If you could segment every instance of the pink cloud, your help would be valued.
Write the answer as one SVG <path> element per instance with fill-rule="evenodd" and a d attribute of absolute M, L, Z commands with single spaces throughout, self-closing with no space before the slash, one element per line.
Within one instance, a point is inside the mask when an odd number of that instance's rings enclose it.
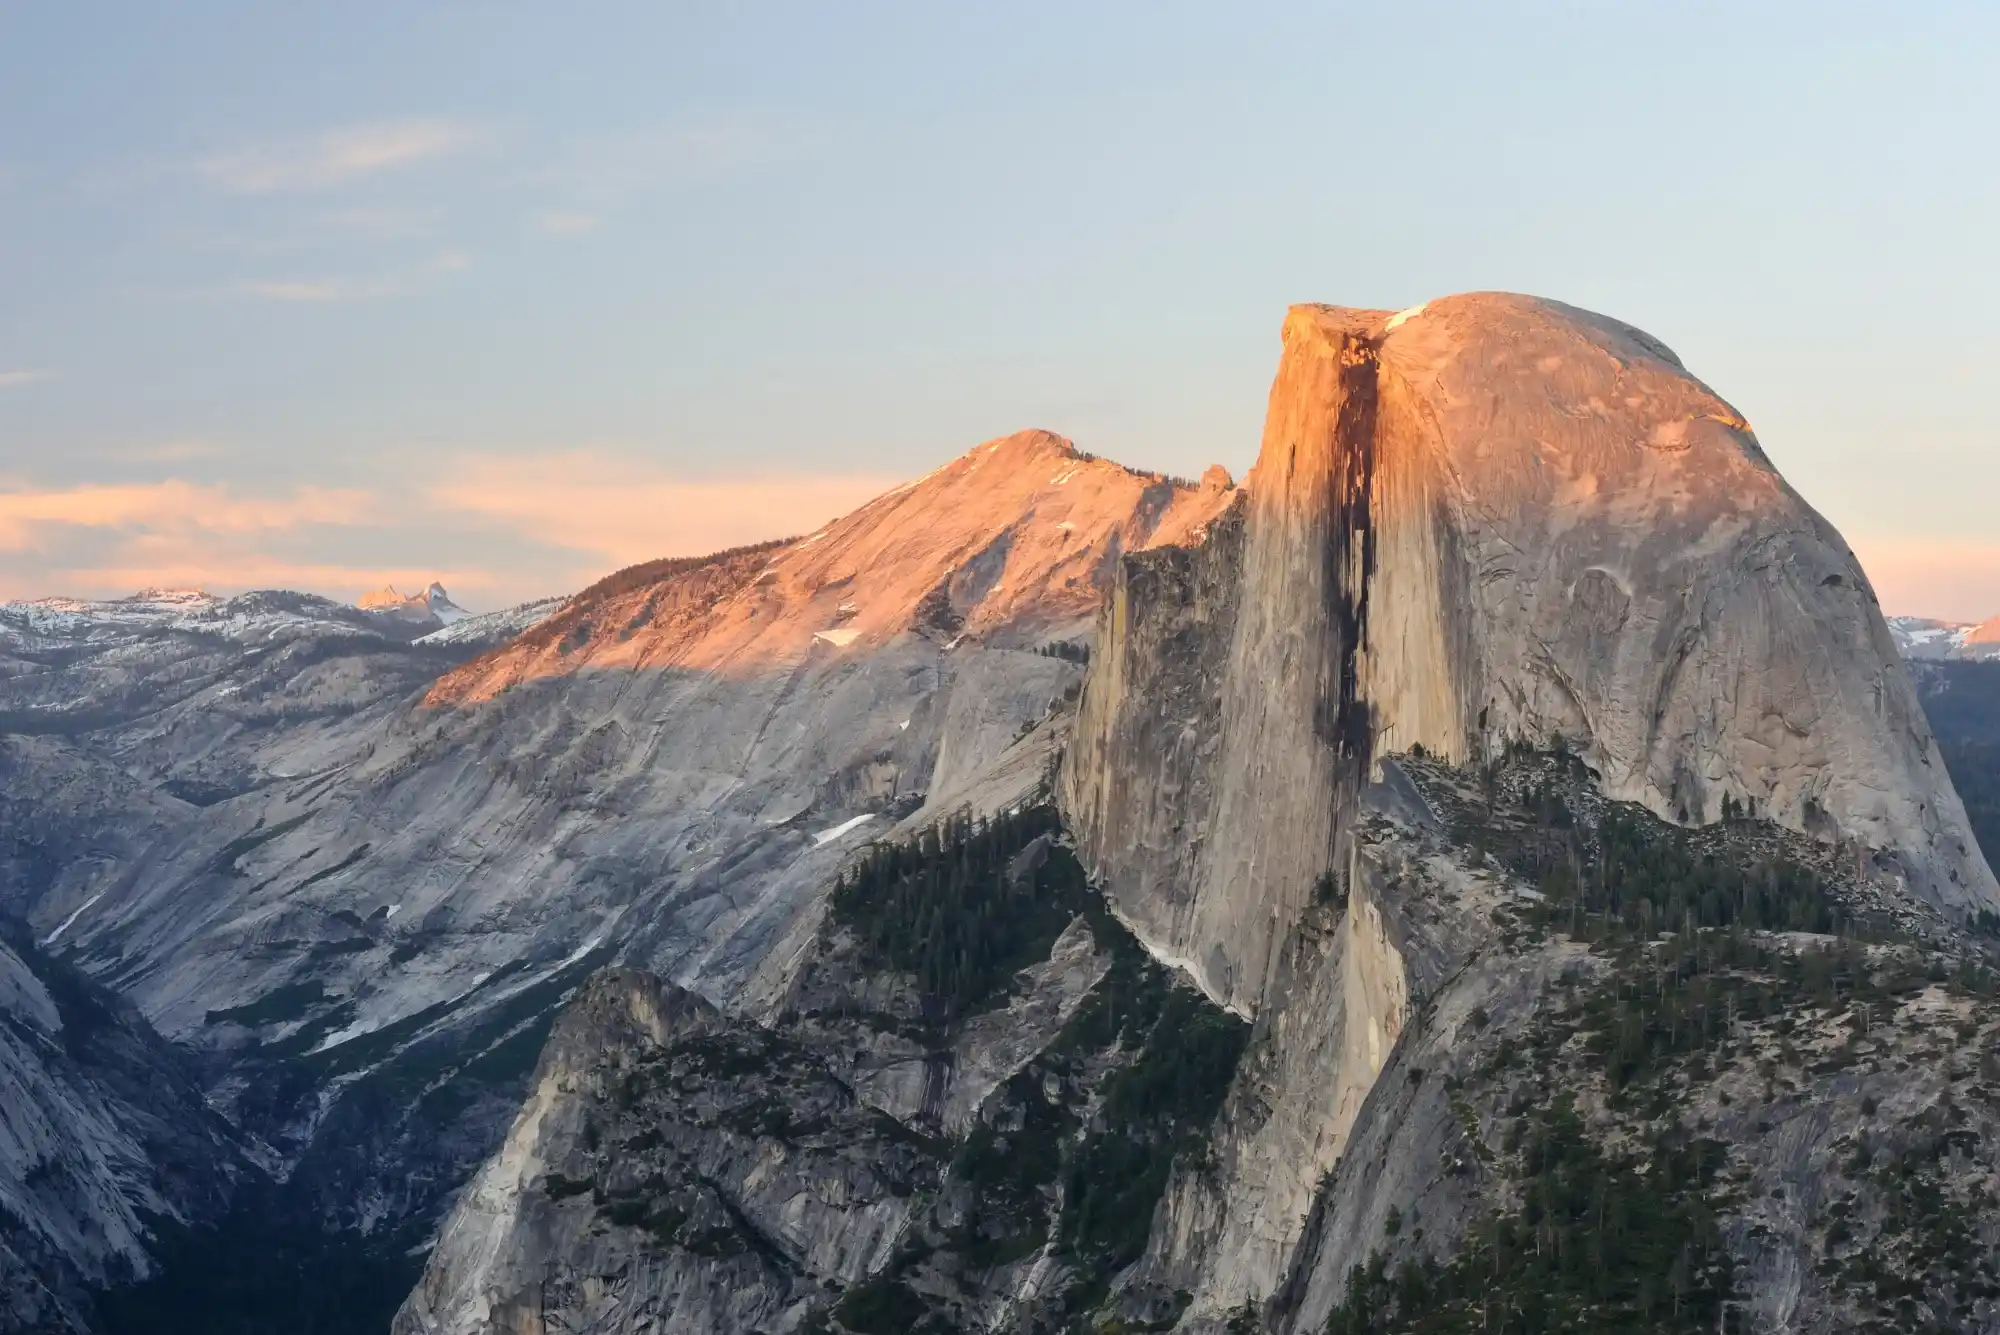
<path fill-rule="evenodd" d="M 384 572 L 342 572 L 333 567 L 277 562 L 261 549 L 276 536 L 317 525 L 352 525 L 368 519 L 373 505 L 367 492 L 306 486 L 282 496 L 245 496 L 226 486 L 173 479 L 146 484 L 0 489 L 0 551 L 15 558 L 0 564 L 0 597 L 29 597 L 58 592 L 85 596 L 121 595 L 145 587 L 265 587 L 325 588 L 336 574 L 342 584 Z"/>
<path fill-rule="evenodd" d="M 438 578 L 470 607 L 503 606 L 529 598 L 572 591 L 613 569 L 662 556 L 695 554 L 816 529 L 895 485 L 900 478 L 821 474 L 686 479 L 650 462 L 613 451 L 582 450 L 526 458 L 479 455 L 453 457 L 396 487 L 380 491 L 305 485 L 280 494 L 252 495 L 226 484 L 184 481 L 50 488 L 0 482 L 0 557 L 0 599 L 49 595 L 120 596 L 148 587 L 199 587 L 215 592 L 277 586 L 349 598 L 385 584 L 419 588 Z M 369 564 L 366 552 L 379 546 L 388 560 Z M 432 553 L 435 566 L 408 563 Z"/>
<path fill-rule="evenodd" d="M 243 497 L 220 485 L 205 485 L 172 479 L 159 483 L 76 487 L 52 490 L 0 490 L 0 551 L 36 551 L 56 526 L 106 529 L 161 528 L 238 535 L 293 528 L 310 523 L 354 523 L 366 513 L 367 493 L 306 486 L 285 497 Z"/>
<path fill-rule="evenodd" d="M 443 508 L 508 524 L 540 542 L 599 555 L 606 570 L 663 556 L 697 554 L 764 539 L 810 532 L 900 483 L 901 478 L 854 474 L 781 475 L 689 480 L 605 451 L 578 451 L 530 459 L 467 459 L 429 490 L 434 503 Z"/>
<path fill-rule="evenodd" d="M 180 554 L 160 553 L 156 561 L 99 566 L 73 572 L 75 579 L 58 587 L 76 597 L 117 597 L 147 589 L 195 589 L 228 592 L 250 589 L 277 589 L 312 592 L 351 602 L 366 592 L 388 586 L 420 590 L 436 579 L 456 595 L 472 594 L 472 600 L 494 605 L 491 598 L 479 599 L 495 586 L 489 572 L 409 566 L 378 566 L 284 561 L 252 555 L 244 559 L 228 552 L 206 553 L 190 551 Z M 51 589 L 11 590 L 0 580 L 0 596 L 21 598 L 46 595 Z"/>

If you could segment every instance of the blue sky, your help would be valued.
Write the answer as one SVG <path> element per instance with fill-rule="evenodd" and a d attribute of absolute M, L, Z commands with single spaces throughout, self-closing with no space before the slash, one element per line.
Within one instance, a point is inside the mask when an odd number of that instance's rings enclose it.
<path fill-rule="evenodd" d="M 1601 310 L 1648 328 L 1749 416 L 1779 467 L 1851 538 L 1892 609 L 1967 617 L 2000 614 L 1996 353 L 2000 6 L 1964 4 L 1089 4 L 328 5 L 0 3 L 0 595 L 123 593 L 145 582 L 303 586 L 338 595 L 440 576 L 474 607 L 567 590 L 616 565 L 806 527 L 989 436 L 1040 425 L 1123 462 L 1188 474 L 1252 461 L 1284 305 L 1304 299 L 1397 308 L 1466 288 L 1522 289 Z"/>

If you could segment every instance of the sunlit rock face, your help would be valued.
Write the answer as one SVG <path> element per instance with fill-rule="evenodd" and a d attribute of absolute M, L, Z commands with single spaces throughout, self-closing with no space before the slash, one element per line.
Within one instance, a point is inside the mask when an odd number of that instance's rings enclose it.
<path fill-rule="evenodd" d="M 878 647 L 918 630 L 940 644 L 962 639 L 1003 647 L 1033 647 L 1040 637 L 1087 627 L 1121 554 L 1187 540 L 1220 510 L 1232 491 L 1228 475 L 1217 468 L 1199 486 L 1133 470 L 1079 452 L 1060 436 L 1031 430 L 984 444 L 807 536 L 774 543 L 704 567 L 701 580 L 650 582 L 574 603 L 534 632 L 441 680 L 427 698 L 432 705 L 473 703 L 527 682 L 594 671 L 675 667 L 748 675 L 793 667 L 817 651 Z"/>
<path fill-rule="evenodd" d="M 1002 754 L 1014 797 L 1044 776 L 1048 737 L 1015 744 L 1076 686 L 1095 610 L 1123 555 L 1190 537 L 1234 495 L 1226 474 L 1191 484 L 1093 459 L 1046 432 L 1030 432 L 985 444 L 816 533 L 712 558 L 657 562 L 607 579 L 494 651 L 344 715 L 318 732 L 264 731 L 256 786 L 191 812 L 143 849 L 144 874 L 126 862 L 42 896 L 33 913 L 89 969 L 133 998 L 166 1034 L 215 1053 L 216 1103 L 271 1143 L 301 1191 L 323 1180 L 326 1218 L 344 1228 L 391 1230 L 436 1210 L 503 1134 L 555 1006 L 591 970 L 615 959 L 649 967 L 719 1002 L 758 1004 L 769 952 L 810 931 L 823 889 L 854 846 L 932 800 L 981 803 Z M 424 1092 L 439 1077 L 454 1091 L 445 1099 Z"/>
<path fill-rule="evenodd" d="M 1388 750 L 1420 741 L 1449 755 L 1487 752 L 1507 737 L 1573 737 L 1614 796 L 1642 802 L 1671 820 L 1715 820 L 1727 795 L 1791 826 L 1853 837 L 1895 862 L 1913 894 L 1955 913 L 1993 906 L 1996 893 L 1866 579 L 1841 536 L 1784 482 L 1739 414 L 1683 368 L 1666 347 L 1627 325 L 1549 302 L 1494 294 L 1440 300 L 1385 326 L 1378 343 L 1384 397 L 1408 406 L 1380 441 L 1381 458 L 1409 459 L 1419 524 L 1390 490 L 1376 578 L 1408 577 L 1412 601 L 1439 607 L 1450 687 L 1425 683 L 1436 641 L 1369 638 L 1369 695 L 1381 712 L 1376 731 Z M 1425 701 L 1457 696 L 1455 716 L 1440 717 L 1409 700 L 1411 682 Z M 1396 541 L 1400 525 L 1434 540 Z M 1432 577 L 1431 553 L 1454 554 Z"/>
<path fill-rule="evenodd" d="M 1573 748 L 1600 775 L 1603 791 L 1683 824 L 1717 820 L 1726 797 L 1794 829 L 1854 845 L 1856 862 L 1960 920 L 2000 902 L 1866 578 L 1838 534 L 1783 482 L 1741 417 L 1654 339 L 1621 323 L 1538 298 L 1473 293 L 1398 313 L 1302 305 L 1289 312 L 1259 460 L 1241 496 L 1198 546 L 1130 556 L 1109 593 L 1060 788 L 1082 855 L 1136 934 L 1259 1027 L 1217 1134 L 1213 1174 L 1177 1178 L 1138 1274 L 1163 1289 L 1192 1292 L 1191 1320 L 1215 1320 L 1278 1289 L 1322 1178 L 1335 1167 L 1413 1002 L 1470 962 L 1487 935 L 1484 892 L 1443 867 L 1419 870 L 1404 841 L 1360 838 L 1370 812 L 1397 809 L 1394 755 L 1420 749 L 1451 763 L 1483 763 L 1516 741 Z"/>
<path fill-rule="evenodd" d="M 1234 532 L 1201 553 L 1135 559 L 1113 589 L 1064 789 L 1080 835 L 1142 933 L 1192 965 L 1212 993 L 1247 1011 L 1264 995 L 1279 940 L 1321 875 L 1341 868 L 1343 826 L 1375 757 L 1420 746 L 1453 761 L 1486 757 L 1513 740 L 1565 738 L 1601 772 L 1608 792 L 1680 821 L 1715 820 L 1727 796 L 1791 826 L 1858 840 L 1903 875 L 1912 894 L 1961 915 L 2000 904 L 1867 581 L 1841 537 L 1783 482 L 1741 417 L 1648 335 L 1603 317 L 1530 297 L 1473 293 L 1397 314 L 1302 305 L 1288 314 L 1261 454 Z"/>

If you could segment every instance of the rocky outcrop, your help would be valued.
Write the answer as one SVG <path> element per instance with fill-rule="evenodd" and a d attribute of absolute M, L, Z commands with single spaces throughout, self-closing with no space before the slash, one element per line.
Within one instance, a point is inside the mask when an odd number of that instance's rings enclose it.
<path fill-rule="evenodd" d="M 132 1008 L 40 951 L 18 921 L 0 919 L 0 1204 L 0 1332 L 82 1332 L 95 1329 L 94 1289 L 146 1277 L 156 1271 L 155 1245 L 162 1227 L 209 1222 L 223 1214 L 242 1182 L 260 1176 L 241 1152 L 232 1129 L 206 1107 L 193 1064 L 161 1040 Z"/>
<path fill-rule="evenodd" d="M 1102 1302 L 1110 1280 L 1139 1254 L 1150 1215 L 1176 1163 L 1197 1172 L 1203 1133 L 1230 1078 L 1244 1029 L 1142 953 L 1093 898 L 1045 806 L 980 827 L 953 821 L 844 885 L 768 1026 L 729 1016 L 650 975 L 622 969 L 598 974 L 567 1008 L 546 1048 L 528 1101 L 502 1148 L 457 1203 L 420 1284 L 396 1320 L 397 1335 L 465 1335 L 488 1331 L 683 1331 L 1073 1330 Z M 998 970 L 954 973 L 966 928 L 984 925 Z M 944 882 L 956 892 L 938 899 L 907 891 Z"/>
<path fill-rule="evenodd" d="M 1258 1027 L 1219 1135 L 1224 1186 L 1177 1194 L 1142 1271 L 1194 1292 L 1193 1317 L 1215 1319 L 1273 1292 L 1396 1038 L 1444 959 L 1466 959 L 1478 917 L 1457 919 L 1455 950 L 1418 955 L 1379 927 L 1416 883 L 1361 840 L 1365 800 L 1397 805 L 1396 752 L 1484 765 L 1515 744 L 1572 747 L 1600 777 L 1604 793 L 1689 825 L 1750 808 L 1795 830 L 1859 845 L 1912 899 L 1968 922 L 2000 900 L 1867 582 L 1841 538 L 1784 483 L 1741 418 L 1653 338 L 1612 320 L 1533 298 L 1477 293 L 1394 314 L 1307 305 L 1289 313 L 1260 456 L 1241 499 L 1198 549 L 1128 556 L 1108 597 L 1060 788 L 1082 852 L 1116 910 L 1160 958 L 1173 961 Z"/>
<path fill-rule="evenodd" d="M 1973 1332 L 1990 1324 L 1978 1242 L 2000 1226 L 1978 1202 L 1996 1170 L 1985 1112 L 1966 1102 L 1996 1010 L 1991 950 L 1909 896 L 1895 875 L 1858 866 L 1843 850 L 1744 816 L 1688 831 L 1603 800 L 1595 779 L 1574 758 L 1514 752 L 1480 775 L 1427 761 L 1408 761 L 1430 821 L 1412 822 L 1410 807 L 1365 816 L 1356 842 L 1377 896 L 1388 890 L 1385 935 L 1413 966 L 1405 1027 L 1323 1180 L 1278 1284 L 1256 1305 L 1261 1328 L 1296 1335 L 1358 1326 L 1400 1332 L 1533 1310 L 1551 1326 L 1582 1317 L 1611 1325 L 1645 1311 L 1660 1329 L 1849 1330 L 1921 1327 Z M 1781 867 L 1798 897 L 1744 910 L 1731 929 L 1656 931 L 1679 896 L 1730 887 L 1732 874 L 1766 879 Z M 1784 922 L 1832 930 L 1771 931 Z M 1604 1242 L 1576 1255 L 1584 1235 Z M 1521 879 L 1538 867 L 1541 890 Z"/>
<path fill-rule="evenodd" d="M 1091 618 L 1119 555 L 1188 537 L 1231 499 L 1226 474 L 1193 485 L 1090 458 L 1046 432 L 991 441 L 814 535 L 710 557 L 669 559 L 622 572 L 517 624 L 500 617 L 497 648 L 471 618 L 411 645 L 388 639 L 385 618 L 314 598 L 184 599 L 0 610 L 0 649 L 16 646 L 25 669 L 0 683 L 26 714 L 65 700 L 64 671 L 121 706 L 115 717 L 64 722 L 73 735 L 15 747 L 42 774 L 62 746 L 83 747 L 98 783 L 120 776 L 141 797 L 156 772 L 216 777 L 131 839 L 85 834 L 19 855 L 20 902 L 80 965 L 129 994 L 170 1037 L 205 1051 L 216 1105 L 269 1144 L 286 1174 L 287 1206 L 392 1254 L 421 1244 L 464 1181 L 504 1135 L 561 999 L 604 962 L 626 961 L 760 1016 L 784 994 L 787 965 L 817 930 L 824 887 L 856 846 L 908 819 L 1016 803 L 1046 778 L 1054 729 L 1038 728 L 1077 686 Z M 60 859 L 72 846 L 106 854 L 96 862 Z"/>
<path fill-rule="evenodd" d="M 526 1105 L 500 1152 L 476 1177 L 440 1238 L 425 1279 L 396 1321 L 396 1332 L 715 1330 L 794 1329 L 823 1292 L 821 1282 L 855 1282 L 886 1262 L 918 1190 L 936 1181 L 937 1157 L 857 1101 L 810 1053 L 776 1037 L 732 1024 L 706 1003 L 649 975 L 613 970 L 594 977 L 552 1034 Z"/>
<path fill-rule="evenodd" d="M 1337 862 L 1337 828 L 1373 755 L 1421 746 L 1450 759 L 1486 758 L 1511 739 L 1566 737 L 1604 773 L 1608 791 L 1680 820 L 1715 819 L 1726 795 L 1800 829 L 1827 822 L 1894 860 L 1916 895 L 1963 914 L 2000 904 L 1864 576 L 1835 532 L 1783 482 L 1740 417 L 1653 339 L 1614 321 L 1532 298 L 1485 294 L 1440 300 L 1401 315 L 1313 306 L 1293 309 L 1237 553 L 1131 562 L 1114 590 L 1064 789 L 1086 847 L 1150 940 L 1193 960 L 1209 989 L 1246 1008 L 1265 990 L 1274 950 L 1315 878 Z M 1168 784 L 1130 777 L 1178 764 Z M 1191 735 L 1177 748 L 1157 744 L 1176 725 Z"/>

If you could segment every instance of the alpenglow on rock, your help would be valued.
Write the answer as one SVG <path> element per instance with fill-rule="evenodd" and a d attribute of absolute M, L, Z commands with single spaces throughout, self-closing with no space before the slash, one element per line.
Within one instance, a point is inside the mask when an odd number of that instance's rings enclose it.
<path fill-rule="evenodd" d="M 784 990 L 786 959 L 816 930 L 826 887 L 855 846 L 922 812 L 1014 806 L 1045 778 L 1058 729 L 1035 727 L 1072 696 L 1101 594 L 1123 553 L 1186 539 L 1229 505 L 1235 488 L 1219 470 L 1197 485 L 1091 458 L 1044 431 L 988 441 L 810 535 L 704 557 L 662 559 L 615 573 L 568 599 L 436 626 L 294 595 L 154 597 L 128 605 L 0 607 L 0 659 L 16 661 L 0 709 L 40 734 L 59 708 L 82 715 L 62 734 L 0 740 L 0 814 L 34 835 L 0 848 L 0 911 L 15 911 L 177 1043 L 202 1050 L 212 1104 L 276 1157 L 285 1211 L 324 1224 L 325 1244 L 399 1257 L 420 1246 L 461 1185 L 506 1133 L 553 1015 L 567 994 L 610 960 L 654 971 L 739 1014 L 757 1014 Z M 243 646 L 208 629 L 244 621 Z M 162 770 L 174 787 L 156 796 L 145 781 Z M 270 629 L 265 608 L 302 609 Z"/>
<path fill-rule="evenodd" d="M 1137 1274 L 1144 1284 L 1193 1294 L 1189 1320 L 1210 1325 L 1322 1270 L 1336 1289 L 1368 1253 L 1365 1241 L 1316 1261 L 1308 1209 L 1370 1123 L 1378 1082 L 1419 1022 L 1508 977 L 1472 966 L 1493 944 L 1498 870 L 1447 866 L 1416 850 L 1433 821 L 1392 757 L 1421 751 L 1447 765 L 1484 766 L 1518 743 L 1580 754 L 1604 794 L 1690 826 L 1741 808 L 1847 848 L 1847 864 L 1963 921 L 2000 900 L 1867 581 L 1837 533 L 1784 483 L 1741 418 L 1651 337 L 1612 320 L 1527 296 L 1474 293 L 1398 313 L 1298 306 L 1288 314 L 1260 457 L 1239 501 L 1199 545 L 1129 556 L 1109 594 L 1061 779 L 1061 800 L 1080 853 L 1120 915 L 1156 955 L 1183 965 L 1213 998 L 1258 1021 L 1238 1084 L 1215 1130 L 1212 1173 L 1177 1172 Z"/>
<path fill-rule="evenodd" d="M 2000 903 L 1868 582 L 1840 535 L 1783 481 L 1744 420 L 1655 339 L 1622 323 L 1543 299 L 1471 293 L 1395 314 L 1306 304 L 1290 310 L 1262 448 L 1237 528 L 1189 559 L 1170 552 L 1132 560 L 1112 594 L 1064 784 L 1081 839 L 1146 937 L 1190 963 L 1214 995 L 1253 1009 L 1265 985 L 1276 937 L 1342 855 L 1342 825 L 1375 757 L 1420 746 L 1451 761 L 1482 760 L 1516 738 L 1544 745 L 1560 735 L 1602 773 L 1607 793 L 1683 822 L 1717 819 L 1726 797 L 1795 828 L 1858 840 L 1899 871 L 1914 895 L 1962 916 Z M 1196 622 L 1208 627 L 1200 663 L 1164 650 L 1168 637 Z"/>

